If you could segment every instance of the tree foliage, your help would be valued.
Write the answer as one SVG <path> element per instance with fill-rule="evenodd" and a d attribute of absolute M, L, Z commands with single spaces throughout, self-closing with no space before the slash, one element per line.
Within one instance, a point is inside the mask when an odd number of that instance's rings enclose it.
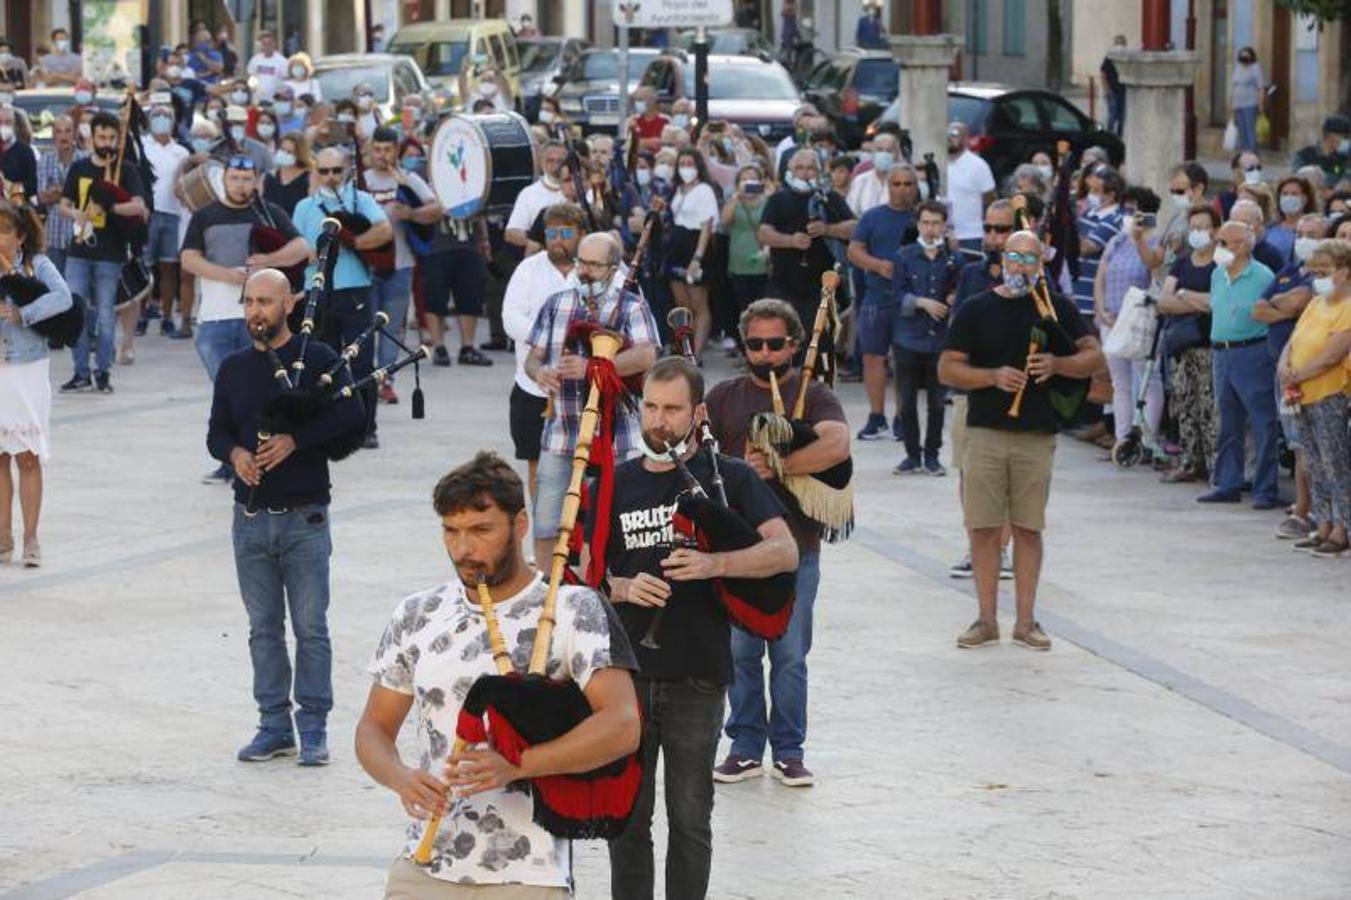
<path fill-rule="evenodd" d="M 1351 0 L 1275 0 L 1276 5 L 1283 7 L 1298 15 L 1310 15 L 1315 18 L 1320 28 L 1324 23 L 1351 19 Z"/>

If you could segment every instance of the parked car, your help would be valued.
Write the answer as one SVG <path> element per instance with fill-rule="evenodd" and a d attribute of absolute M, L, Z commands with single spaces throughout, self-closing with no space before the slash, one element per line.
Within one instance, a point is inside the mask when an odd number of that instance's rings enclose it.
<path fill-rule="evenodd" d="M 512 103 L 519 110 L 521 62 L 514 35 L 505 19 L 450 19 L 445 21 L 415 23 L 403 26 L 392 37 L 387 51 L 413 57 L 434 89 L 437 107 L 442 111 L 454 112 L 464 108 L 463 98 L 476 92 L 479 72 L 484 67 L 493 67 L 505 78 Z"/>
<path fill-rule="evenodd" d="M 32 145 L 36 150 L 44 151 L 52 146 L 51 130 L 53 121 L 75 104 L 73 88 L 53 88 L 24 89 L 15 93 L 12 105 L 26 114 L 33 133 Z M 124 94 L 122 90 L 105 90 L 95 94 L 94 105 L 98 110 L 119 114 Z"/>
<path fill-rule="evenodd" d="M 746 134 L 755 133 L 771 145 L 791 133 L 793 114 L 803 101 L 787 70 L 779 62 L 752 56 L 709 56 L 709 119 L 736 123 Z M 659 104 L 666 108 L 675 100 L 682 97 L 695 98 L 694 59 L 683 54 L 675 55 L 667 53 L 654 59 L 643 74 L 641 84 L 652 87 L 658 97 Z"/>
<path fill-rule="evenodd" d="M 709 55 L 749 55 L 773 58 L 775 50 L 774 46 L 755 28 L 721 28 L 707 30 L 710 46 Z M 697 30 L 688 29 L 677 32 L 671 45 L 693 55 Z"/>
<path fill-rule="evenodd" d="M 619 50 L 607 48 L 584 51 L 573 68 L 559 77 L 563 80 L 556 96 L 564 115 L 588 133 L 594 131 L 617 132 L 619 124 Z M 637 86 L 647 64 L 658 55 L 655 48 L 630 48 L 629 53 L 629 64 L 626 90 L 630 95 Z"/>
<path fill-rule="evenodd" d="M 320 57 L 314 61 L 314 76 L 319 82 L 323 98 L 330 102 L 351 96 L 353 88 L 364 82 L 372 88 L 378 118 L 383 122 L 398 116 L 405 96 L 418 93 L 428 105 L 433 101 L 430 85 L 415 60 L 409 56 L 396 54 L 347 53 Z"/>
<path fill-rule="evenodd" d="M 590 48 L 590 43 L 584 39 L 549 36 L 517 38 L 521 67 L 519 103 L 522 112 L 530 122 L 536 122 L 542 98 L 556 93 L 559 87 L 558 76 L 563 75 L 575 66 L 584 51 Z"/>
<path fill-rule="evenodd" d="M 1120 138 L 1099 128 L 1087 115 L 1062 97 L 1049 91 L 1015 88 L 1003 84 L 973 83 L 951 83 L 948 90 L 948 121 L 960 120 L 969 127 L 969 147 L 986 159 L 997 178 L 1004 178 L 1039 150 L 1055 155 L 1057 142 L 1061 140 L 1104 147 L 1113 166 L 1121 166 L 1126 150 Z M 871 136 L 880 122 L 899 119 L 899 101 L 893 101 L 881 115 L 868 126 L 867 135 Z M 915 148 L 920 153 L 928 148 Z"/>
<path fill-rule="evenodd" d="M 899 65 L 887 51 L 846 48 L 817 66 L 808 77 L 803 91 L 804 97 L 830 119 L 844 147 L 855 147 L 864 140 L 867 127 L 898 95 Z"/>

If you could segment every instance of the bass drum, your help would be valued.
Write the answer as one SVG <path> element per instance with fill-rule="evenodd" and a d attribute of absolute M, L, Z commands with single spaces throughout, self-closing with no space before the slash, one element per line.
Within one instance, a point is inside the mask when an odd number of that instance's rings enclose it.
<path fill-rule="evenodd" d="M 482 212 L 510 210 L 518 194 L 535 180 L 534 148 L 526 119 L 513 112 L 451 116 L 439 126 L 432 141 L 428 170 L 432 188 L 451 218 L 463 219 Z"/>
<path fill-rule="evenodd" d="M 208 159 L 185 174 L 180 178 L 178 186 L 181 202 L 191 212 L 196 212 L 224 197 L 224 178 L 225 166 L 220 160 Z"/>

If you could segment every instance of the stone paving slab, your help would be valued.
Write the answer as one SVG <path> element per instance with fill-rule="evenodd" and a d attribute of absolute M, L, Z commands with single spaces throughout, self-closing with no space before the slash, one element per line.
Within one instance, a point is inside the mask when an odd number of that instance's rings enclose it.
<path fill-rule="evenodd" d="M 855 446 L 860 530 L 853 541 L 826 550 L 816 616 L 808 761 L 821 779 L 815 788 L 791 791 L 766 778 L 718 788 L 712 897 L 1344 897 L 1351 893 L 1351 672 L 1344 649 L 1351 636 L 1351 566 L 1297 555 L 1271 537 L 1272 514 L 1197 507 L 1193 491 L 1096 461 L 1097 451 L 1065 440 L 1058 453 L 1041 612 L 1056 649 L 1038 655 L 1007 645 L 964 653 L 951 642 L 975 613 L 969 584 L 946 578 L 945 565 L 963 551 L 955 478 L 890 476 L 899 448 L 889 441 Z M 368 689 L 363 664 L 397 598 L 446 577 L 447 566 L 428 499 L 435 478 L 483 445 L 509 452 L 504 401 L 511 377 L 505 354 L 494 369 L 427 369 L 428 420 L 409 422 L 407 406 L 381 409 L 383 448 L 335 466 L 332 626 L 336 704 L 329 728 L 335 764 L 317 772 L 285 762 L 243 766 L 232 757 L 252 728 L 245 622 L 233 573 L 226 492 L 195 483 L 208 464 L 203 446 L 207 391 L 196 357 L 179 343 L 143 340 L 136 366 L 116 371 L 114 397 L 59 397 L 42 537 L 49 565 L 36 573 L 0 568 L 0 659 L 8 676 L 0 711 L 0 897 L 165 898 L 377 897 L 404 820 L 395 797 L 366 779 L 351 754 L 351 731 Z M 606 852 L 598 844 L 577 846 L 578 897 L 608 897 Z M 863 420 L 861 389 L 841 389 L 852 421 Z M 731 373 L 721 359 L 711 359 L 710 376 Z M 70 363 L 58 359 L 52 372 L 63 381 Z"/>

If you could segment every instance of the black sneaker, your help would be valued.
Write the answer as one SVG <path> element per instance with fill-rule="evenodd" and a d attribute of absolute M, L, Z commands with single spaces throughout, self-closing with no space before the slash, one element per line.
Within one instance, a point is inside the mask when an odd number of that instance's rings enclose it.
<path fill-rule="evenodd" d="M 110 382 L 110 378 L 107 372 L 95 373 L 94 380 L 95 388 L 98 393 L 109 394 L 113 393 L 113 388 Z"/>
<path fill-rule="evenodd" d="M 499 338 L 490 340 L 479 345 L 479 349 L 489 351 L 504 352 L 512 349 L 511 341 L 506 338 Z"/>
<path fill-rule="evenodd" d="M 143 336 L 147 333 L 148 327 L 148 318 L 143 316 L 144 317 L 138 318 L 134 331 L 135 336 Z"/>
<path fill-rule="evenodd" d="M 906 475 L 919 473 L 923 471 L 923 467 L 920 457 L 907 457 L 893 469 L 893 474 Z"/>
<path fill-rule="evenodd" d="M 433 365 L 443 367 L 447 367 L 451 366 L 451 360 L 447 349 L 443 346 L 437 346 L 433 352 Z"/>
<path fill-rule="evenodd" d="M 362 446 L 365 449 L 378 449 L 380 445 L 378 437 L 376 433 L 370 433 L 365 436 Z"/>
<path fill-rule="evenodd" d="M 160 335 L 167 337 L 174 337 L 176 333 L 176 327 L 172 319 L 167 319 L 162 320 L 160 327 Z"/>
<path fill-rule="evenodd" d="M 902 424 L 899 416 L 894 416 L 891 423 L 892 437 L 894 441 L 899 442 L 903 441 L 904 437 Z"/>
<path fill-rule="evenodd" d="M 471 346 L 461 348 L 458 355 L 458 364 L 463 365 L 477 366 L 484 367 L 493 365 L 493 361 L 487 357 L 479 350 Z"/>
<path fill-rule="evenodd" d="M 93 390 L 93 382 L 89 377 L 76 375 L 67 382 L 61 385 L 59 389 L 60 393 L 87 392 Z"/>

